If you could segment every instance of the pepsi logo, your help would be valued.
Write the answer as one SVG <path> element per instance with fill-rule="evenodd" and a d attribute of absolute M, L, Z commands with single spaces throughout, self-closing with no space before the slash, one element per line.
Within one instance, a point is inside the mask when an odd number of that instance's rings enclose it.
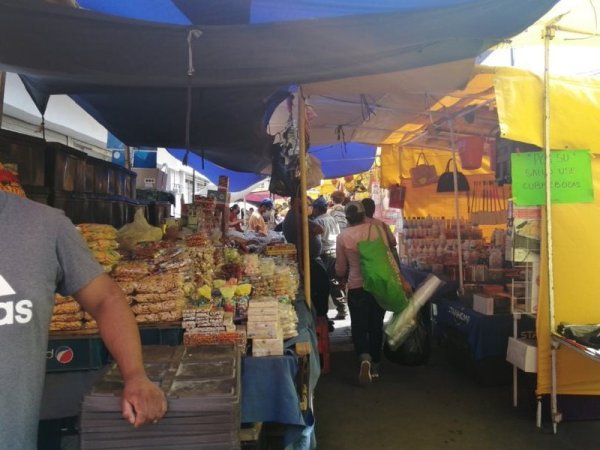
<path fill-rule="evenodd" d="M 57 361 L 61 364 L 68 364 L 72 361 L 74 357 L 74 353 L 72 349 L 70 347 L 66 346 L 62 346 L 58 348 L 57 348 L 55 352 L 55 356 Z"/>

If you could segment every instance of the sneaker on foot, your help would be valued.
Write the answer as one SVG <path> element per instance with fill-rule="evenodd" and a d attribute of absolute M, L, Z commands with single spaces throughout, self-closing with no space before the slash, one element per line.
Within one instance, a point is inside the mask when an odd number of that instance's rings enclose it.
<path fill-rule="evenodd" d="M 366 385 L 370 384 L 372 380 L 371 371 L 371 364 L 368 360 L 363 360 L 361 363 L 360 367 L 359 378 L 359 383 L 362 385 Z"/>
<path fill-rule="evenodd" d="M 328 320 L 328 331 L 331 333 L 335 331 L 335 329 L 334 322 L 332 320 Z"/>
<path fill-rule="evenodd" d="M 370 372 L 372 380 L 376 380 L 379 379 L 380 376 L 379 371 L 377 364 L 372 364 L 371 370 Z"/>

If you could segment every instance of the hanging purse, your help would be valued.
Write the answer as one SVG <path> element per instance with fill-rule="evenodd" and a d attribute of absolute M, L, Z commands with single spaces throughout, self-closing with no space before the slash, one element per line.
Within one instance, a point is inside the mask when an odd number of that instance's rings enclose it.
<path fill-rule="evenodd" d="M 405 187 L 398 184 L 389 187 L 389 208 L 396 208 L 400 209 L 404 208 L 404 204 L 406 191 Z"/>
<path fill-rule="evenodd" d="M 445 172 L 440 176 L 438 181 L 437 188 L 437 192 L 440 193 L 454 192 L 454 178 L 453 173 L 450 169 L 450 163 L 454 161 L 455 165 L 456 163 L 453 158 L 450 158 L 446 166 Z M 469 192 L 469 184 L 465 175 L 461 172 L 457 172 L 457 187 L 459 192 Z"/>
<path fill-rule="evenodd" d="M 435 166 L 429 164 L 423 152 L 418 155 L 417 164 L 414 168 L 410 169 L 411 178 L 413 187 L 420 187 L 436 183 L 438 178 Z M 423 158 L 424 163 L 420 165 L 421 157 Z"/>

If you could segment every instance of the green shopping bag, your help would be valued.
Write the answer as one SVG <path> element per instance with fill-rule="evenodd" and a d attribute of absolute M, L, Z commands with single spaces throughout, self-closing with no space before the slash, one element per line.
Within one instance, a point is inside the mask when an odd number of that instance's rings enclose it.
<path fill-rule="evenodd" d="M 374 296 L 378 303 L 383 309 L 397 313 L 405 309 L 408 303 L 402 284 L 398 266 L 393 256 L 392 252 L 382 234 L 380 227 L 376 225 L 375 227 L 379 236 L 376 240 L 366 240 L 358 242 L 358 251 L 360 258 L 361 270 L 363 278 L 363 288 Z M 370 239 L 372 224 L 369 228 L 368 239 Z"/>

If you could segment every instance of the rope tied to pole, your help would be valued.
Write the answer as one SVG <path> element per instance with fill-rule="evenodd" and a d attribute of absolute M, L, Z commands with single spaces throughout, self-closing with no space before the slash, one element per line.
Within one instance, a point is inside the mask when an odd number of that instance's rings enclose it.
<path fill-rule="evenodd" d="M 184 165 L 187 163 L 190 145 L 190 132 L 191 120 L 192 98 L 192 88 L 191 79 L 195 72 L 195 68 L 193 62 L 193 38 L 200 38 L 203 34 L 201 30 L 196 29 L 192 29 L 188 31 L 187 39 L 188 49 L 188 60 L 187 83 L 187 96 L 185 132 L 185 146 L 186 152 Z"/>

